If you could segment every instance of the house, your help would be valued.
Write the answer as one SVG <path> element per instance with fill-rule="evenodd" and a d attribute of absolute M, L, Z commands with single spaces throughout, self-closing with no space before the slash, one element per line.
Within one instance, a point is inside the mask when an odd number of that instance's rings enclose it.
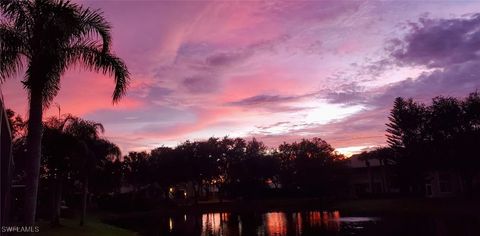
<path fill-rule="evenodd" d="M 358 155 L 354 155 L 348 159 L 347 166 L 349 169 L 349 180 L 351 195 L 354 197 L 361 197 L 377 195 L 385 195 L 399 192 L 399 188 L 395 185 L 394 176 L 391 170 L 391 166 L 385 164 L 379 159 L 365 159 Z"/>
<path fill-rule="evenodd" d="M 467 194 L 469 188 L 458 172 L 443 170 L 435 170 L 427 172 L 425 180 L 425 196 L 429 198 L 434 198 L 455 197 Z M 472 191 L 478 191 L 480 184 L 480 173 L 475 174 L 472 180 L 473 187 Z"/>
<path fill-rule="evenodd" d="M 400 189 L 397 183 L 398 178 L 395 174 L 394 165 L 390 165 L 383 163 L 381 158 L 366 158 L 365 155 L 353 155 L 348 161 L 349 172 L 350 193 L 352 197 L 390 196 L 400 193 Z M 436 198 L 455 197 L 463 195 L 467 193 L 468 186 L 458 172 L 445 170 L 437 170 L 433 169 L 424 173 L 424 182 L 421 190 L 424 196 L 430 198 Z M 473 192 L 480 186 L 480 172 L 473 179 Z"/>
<path fill-rule="evenodd" d="M 461 177 L 452 172 L 448 171 L 431 171 L 426 174 L 425 189 L 425 196 L 430 198 L 447 197 L 451 197 L 456 195 L 462 192 L 462 186 L 461 181 Z"/>
<path fill-rule="evenodd" d="M 185 182 L 179 183 L 173 186 L 169 189 L 170 195 L 169 193 L 169 198 L 172 199 L 193 199 L 198 192 L 198 198 L 202 199 L 206 199 L 219 196 L 218 195 L 219 189 L 216 183 L 217 182 L 206 183 L 199 189 L 195 189 L 199 187 L 197 186 L 192 182 L 190 180 L 189 182 Z"/>
<path fill-rule="evenodd" d="M 1 171 L 0 169 L 1 177 L 1 196 L 0 221 L 1 225 L 5 225 L 7 222 L 7 216 L 9 215 L 10 197 L 11 179 L 13 166 L 12 149 L 12 137 L 9 123 L 3 101 L 3 97 L 0 93 L 0 147 Z"/>

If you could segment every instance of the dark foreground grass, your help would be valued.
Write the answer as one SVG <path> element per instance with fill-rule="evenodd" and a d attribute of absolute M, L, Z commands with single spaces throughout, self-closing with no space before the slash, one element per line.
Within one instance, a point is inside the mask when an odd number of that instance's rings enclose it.
<path fill-rule="evenodd" d="M 138 235 L 137 233 L 111 225 L 103 223 L 95 216 L 92 216 L 87 219 L 86 223 L 83 227 L 79 225 L 79 219 L 61 219 L 61 226 L 55 227 L 51 227 L 48 222 L 43 221 L 39 222 L 40 232 L 34 234 L 37 236 L 94 236 L 98 235 L 103 236 L 131 236 Z"/>

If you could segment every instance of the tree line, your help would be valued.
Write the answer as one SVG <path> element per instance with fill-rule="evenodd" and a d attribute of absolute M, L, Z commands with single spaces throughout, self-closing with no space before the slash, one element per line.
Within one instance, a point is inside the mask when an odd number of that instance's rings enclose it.
<path fill-rule="evenodd" d="M 166 196 L 170 187 L 178 183 L 192 182 L 194 189 L 194 198 L 198 199 L 200 190 L 212 185 L 218 188 L 220 197 L 255 197 L 271 189 L 281 190 L 285 192 L 307 195 L 320 195 L 335 192 L 341 185 L 341 170 L 344 166 L 345 160 L 344 156 L 336 152 L 332 146 L 320 138 L 304 139 L 300 142 L 284 143 L 276 148 L 269 149 L 262 142 L 255 139 L 247 140 L 243 138 L 212 138 L 201 141 L 186 141 L 173 148 L 167 147 L 161 147 L 154 149 L 149 153 L 145 152 L 130 152 L 124 159 L 126 181 L 137 188 L 149 184 L 157 184 L 163 190 L 162 195 Z"/>
<path fill-rule="evenodd" d="M 193 186 L 194 194 L 191 198 L 198 202 L 201 192 L 208 191 L 208 187 L 215 186 L 218 190 L 218 198 L 252 198 L 269 196 L 334 196 L 345 190 L 346 182 L 344 173 L 346 161 L 344 156 L 336 152 L 332 146 L 320 138 L 304 139 L 299 142 L 284 143 L 275 148 L 269 148 L 262 142 L 256 139 L 233 138 L 227 137 L 195 141 L 186 141 L 174 147 L 159 147 L 147 152 L 131 152 L 122 157 L 119 148 L 113 143 L 102 137 L 103 126 L 98 123 L 69 115 L 59 118 L 51 117 L 44 121 L 43 130 L 39 201 L 39 209 L 42 216 L 50 218 L 53 225 L 58 225 L 62 199 L 66 199 L 70 206 L 77 204 L 81 215 L 81 224 L 83 224 L 88 204 L 102 198 L 114 202 L 122 186 L 133 186 L 128 199 L 130 205 L 143 200 L 139 193 L 148 188 L 155 190 L 149 199 L 158 203 L 169 201 L 169 190 L 174 185 L 188 183 Z M 15 174 L 16 182 L 24 182 L 24 167 L 27 160 L 25 128 L 27 123 L 19 116 L 9 109 L 9 119 L 15 137 L 14 142 Z"/>
<path fill-rule="evenodd" d="M 347 158 L 336 152 L 332 146 L 320 138 L 303 139 L 299 142 L 285 143 L 271 149 L 255 138 L 251 139 L 226 137 L 195 141 L 185 141 L 174 147 L 159 147 L 147 152 L 131 152 L 123 156 L 115 144 L 102 137 L 103 126 L 99 123 L 68 115 L 60 117 L 50 117 L 43 122 L 43 130 L 39 200 L 43 215 L 49 217 L 54 225 L 58 225 L 62 199 L 66 200 L 68 206 L 78 206 L 83 224 L 88 204 L 103 200 L 115 202 L 115 197 L 120 195 L 121 186 L 132 186 L 127 202 L 144 202 L 140 194 L 147 189 L 153 190 L 150 199 L 168 201 L 170 188 L 178 184 L 190 183 L 193 187 L 193 196 L 188 196 L 196 201 L 212 186 L 218 189 L 218 198 L 253 198 L 275 196 L 295 197 L 299 196 L 348 197 L 349 192 Z M 465 98 L 435 97 L 429 105 L 400 97 L 395 100 L 389 116 L 386 133 L 388 146 L 359 154 L 361 159 L 379 159 L 385 165 L 393 166 L 401 191 L 422 194 L 427 172 L 435 170 L 447 170 L 460 174 L 469 194 L 475 189 L 473 178 L 480 172 L 480 163 L 476 149 L 480 143 L 480 95 L 476 91 Z M 24 178 L 25 164 L 28 160 L 26 149 L 26 136 L 27 122 L 9 109 L 7 113 L 14 136 L 15 178 L 20 184 Z"/>

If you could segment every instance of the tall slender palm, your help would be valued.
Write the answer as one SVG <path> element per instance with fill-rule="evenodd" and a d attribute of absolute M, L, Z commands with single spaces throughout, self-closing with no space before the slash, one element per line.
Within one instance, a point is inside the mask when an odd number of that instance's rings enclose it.
<path fill-rule="evenodd" d="M 48 171 L 44 175 L 48 181 L 51 195 L 51 226 L 60 226 L 60 219 L 61 203 L 64 183 L 68 174 L 71 173 L 73 164 L 71 160 L 78 159 L 74 157 L 81 153 L 79 152 L 82 150 L 80 144 L 74 136 L 65 132 L 64 130 L 66 119 L 60 119 L 51 117 L 43 124 L 44 126 L 42 141 L 42 164 Z"/>
<path fill-rule="evenodd" d="M 104 141 L 98 136 L 105 131 L 102 124 L 86 120 L 76 117 L 70 117 L 65 128 L 65 132 L 72 135 L 77 138 L 78 141 L 81 142 L 84 148 L 83 157 L 78 167 L 80 171 L 80 175 L 83 180 L 82 193 L 82 207 L 80 225 L 84 225 L 86 213 L 88 197 L 88 193 L 89 177 L 93 168 L 94 168 L 97 155 L 102 155 L 107 152 L 106 156 L 112 152 L 115 156 L 120 150 L 116 147 L 106 146 L 105 150 L 103 150 Z"/>
<path fill-rule="evenodd" d="M 120 158 L 121 154 L 119 147 L 109 141 L 105 139 L 100 138 L 98 139 L 90 140 L 88 148 L 90 154 L 85 161 L 85 166 L 83 169 L 83 173 L 84 183 L 83 188 L 82 209 L 80 221 L 80 225 L 84 226 L 87 210 L 89 191 L 89 181 L 90 177 L 97 167 L 101 166 L 100 162 L 110 161 L 109 159 L 115 160 Z"/>
<path fill-rule="evenodd" d="M 34 225 L 35 219 L 41 150 L 43 108 L 47 107 L 60 90 L 60 79 L 69 66 L 77 63 L 83 65 L 88 69 L 113 76 L 116 84 L 113 94 L 113 102 L 117 101 L 125 94 L 129 79 L 129 73 L 126 66 L 122 60 L 111 53 L 110 48 L 111 40 L 110 25 L 103 17 L 101 12 L 83 7 L 77 4 L 61 0 L 0 0 L 0 9 L 5 20 L 0 23 L 0 81 L 17 74 L 25 66 L 26 72 L 22 82 L 29 95 L 29 113 L 27 142 L 29 161 L 26 171 L 25 216 L 24 220 L 27 225 Z"/>

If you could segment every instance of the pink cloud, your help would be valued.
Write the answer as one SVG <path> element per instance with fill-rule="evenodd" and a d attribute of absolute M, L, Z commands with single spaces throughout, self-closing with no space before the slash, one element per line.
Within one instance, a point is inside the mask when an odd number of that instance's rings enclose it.
<path fill-rule="evenodd" d="M 158 1 L 81 1 L 85 5 L 103 10 L 106 18 L 113 24 L 113 49 L 129 66 L 133 80 L 127 96 L 116 106 L 111 104 L 112 79 L 105 76 L 73 69 L 63 77 L 61 91 L 54 102 L 60 103 L 63 111 L 97 120 L 105 124 L 107 131 L 106 136 L 119 143 L 123 150 L 136 150 L 166 143 L 179 142 L 186 138 L 203 138 L 207 135 L 223 134 L 227 131 L 242 134 L 252 133 L 257 127 L 281 124 L 287 130 L 280 134 L 262 134 L 258 136 L 272 146 L 284 141 L 290 141 L 312 136 L 320 136 L 338 147 L 384 144 L 384 124 L 392 96 L 399 94 L 409 96 L 425 94 L 425 89 L 432 88 L 441 92 L 464 92 L 467 85 L 477 84 L 472 76 L 460 84 L 448 78 L 467 70 L 476 72 L 477 63 L 448 67 L 445 71 L 422 75 L 418 81 L 404 79 L 390 88 L 386 86 L 389 66 L 375 72 L 358 69 L 362 63 L 385 59 L 384 43 L 388 38 L 405 34 L 397 25 L 408 20 L 417 20 L 419 14 L 431 9 L 438 15 L 446 15 L 446 9 L 432 8 L 433 3 L 422 3 L 413 7 L 412 3 L 399 4 L 390 2 L 338 1 Z M 308 110 L 304 104 L 319 104 L 322 98 L 325 102 L 345 105 L 363 104 L 367 109 L 324 124 L 307 124 Z M 18 79 L 1 84 L 7 106 L 26 114 L 27 96 Z M 460 14 L 475 10 L 470 4 L 463 5 L 451 3 L 453 13 Z M 435 31 L 427 27 L 425 31 L 412 32 L 411 40 L 422 41 L 414 36 L 423 33 L 430 37 Z M 421 52 L 414 50 L 403 56 L 419 63 Z M 47 115 L 55 115 L 57 110 L 53 107 L 47 111 Z M 251 106 L 239 106 L 239 101 L 251 102 Z M 456 50 L 454 54 L 461 57 L 465 50 Z M 452 58 L 440 58 L 447 62 Z M 341 87 L 356 88 L 350 90 Z"/>

